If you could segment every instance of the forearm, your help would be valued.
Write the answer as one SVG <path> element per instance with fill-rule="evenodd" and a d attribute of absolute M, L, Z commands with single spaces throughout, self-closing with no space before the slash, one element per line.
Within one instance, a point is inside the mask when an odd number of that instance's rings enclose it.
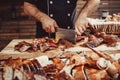
<path fill-rule="evenodd" d="M 48 17 L 48 15 L 47 15 L 41 11 L 34 5 L 27 2 L 24 2 L 24 11 L 26 15 L 27 13 L 27 15 L 32 17 L 41 22 L 43 18 L 44 17 Z"/>
<path fill-rule="evenodd" d="M 99 5 L 100 1 L 101 0 L 88 0 L 87 2 L 79 14 L 78 17 L 82 16 L 86 17 L 97 9 Z"/>

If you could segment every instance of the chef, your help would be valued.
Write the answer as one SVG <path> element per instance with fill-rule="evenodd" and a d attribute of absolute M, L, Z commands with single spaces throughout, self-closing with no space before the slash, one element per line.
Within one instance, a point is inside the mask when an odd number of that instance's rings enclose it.
<path fill-rule="evenodd" d="M 48 36 L 55 37 L 55 33 L 58 27 L 68 29 L 73 29 L 71 28 L 75 27 L 77 34 L 80 35 L 85 31 L 88 26 L 89 28 L 87 18 L 88 14 L 90 14 L 96 9 L 97 9 L 98 6 L 100 2 L 100 0 L 88 0 L 83 8 L 80 12 L 78 16 L 76 16 L 76 5 L 78 0 L 25 0 L 24 3 L 24 12 L 28 15 L 36 19 L 37 21 L 36 38 L 38 38 Z"/>

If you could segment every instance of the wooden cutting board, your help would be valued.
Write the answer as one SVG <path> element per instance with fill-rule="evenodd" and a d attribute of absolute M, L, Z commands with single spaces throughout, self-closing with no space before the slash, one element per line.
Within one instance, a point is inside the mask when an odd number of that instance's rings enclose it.
<path fill-rule="evenodd" d="M 39 50 L 36 52 L 30 52 L 32 53 L 28 52 L 19 52 L 14 50 L 14 47 L 17 43 L 18 45 L 18 42 L 24 41 L 28 42 L 32 42 L 32 39 L 15 39 L 11 41 L 0 53 L 0 60 L 4 59 L 8 59 L 9 57 L 16 58 L 20 57 L 23 58 L 33 58 L 43 55 L 47 55 L 49 57 L 53 57 L 60 54 L 61 52 L 62 54 L 61 50 L 57 49 L 56 50 L 52 50 L 44 52 L 39 51 Z M 95 48 L 97 50 L 101 51 L 105 53 L 120 54 L 120 42 L 118 42 L 116 47 L 108 47 L 104 44 L 100 46 Z M 78 52 L 82 51 L 91 52 L 91 50 L 90 49 L 78 46 L 77 46 L 64 50 L 67 51 Z"/>
<path fill-rule="evenodd" d="M 49 57 L 53 57 L 61 53 L 61 50 L 57 49 L 56 50 L 52 50 L 44 52 L 42 52 L 39 50 L 35 52 L 23 52 L 15 51 L 14 48 L 15 45 L 22 41 L 31 42 L 32 42 L 32 39 L 15 39 L 11 41 L 0 53 L 0 60 L 7 59 L 10 57 L 15 58 L 19 58 L 17 57 L 24 58 L 34 58 L 38 56 L 47 55 Z"/>

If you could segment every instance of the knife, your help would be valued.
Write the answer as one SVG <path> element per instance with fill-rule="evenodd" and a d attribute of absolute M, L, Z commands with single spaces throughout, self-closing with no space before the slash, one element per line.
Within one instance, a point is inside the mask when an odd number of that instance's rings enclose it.
<path fill-rule="evenodd" d="M 74 45 L 76 42 L 76 33 L 74 29 L 67 29 L 61 28 L 57 28 L 56 36 L 56 40 L 63 39 L 67 40 L 73 43 Z"/>

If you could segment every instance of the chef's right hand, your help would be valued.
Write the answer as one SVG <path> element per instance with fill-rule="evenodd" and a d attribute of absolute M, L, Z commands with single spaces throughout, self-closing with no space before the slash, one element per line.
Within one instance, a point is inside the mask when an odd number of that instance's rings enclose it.
<path fill-rule="evenodd" d="M 58 27 L 58 26 L 55 20 L 46 15 L 47 16 L 43 16 L 41 19 L 42 26 L 45 31 L 50 33 L 54 33 Z"/>

